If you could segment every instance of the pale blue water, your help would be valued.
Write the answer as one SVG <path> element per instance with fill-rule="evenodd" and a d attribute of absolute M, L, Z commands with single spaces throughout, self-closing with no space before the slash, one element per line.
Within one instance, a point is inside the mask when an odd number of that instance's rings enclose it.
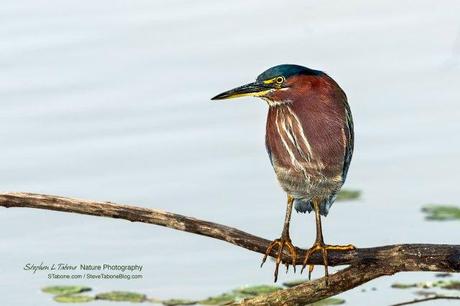
<path fill-rule="evenodd" d="M 280 236 L 286 198 L 276 182 L 264 148 L 266 104 L 251 98 L 218 103 L 208 100 L 219 92 L 250 81 L 268 67 L 282 63 L 296 63 L 327 71 L 347 92 L 355 119 L 356 149 L 346 186 L 364 191 L 362 201 L 335 204 L 325 223 L 325 238 L 332 243 L 353 243 L 360 247 L 405 242 L 457 243 L 458 223 L 425 223 L 419 209 L 426 203 L 458 203 L 460 174 L 460 120 L 460 38 L 459 3 L 455 1 L 349 1 L 341 3 L 330 1 L 235 1 L 222 3 L 215 1 L 23 1 L 4 1 L 0 7 L 0 174 L 1 191 L 28 191 L 126 203 L 162 209 L 230 225 L 270 239 Z M 149 225 L 100 218 L 25 209 L 0 209 L 0 295 L 8 305 L 57 305 L 38 289 L 49 284 L 76 282 L 48 280 L 44 274 L 32 276 L 21 268 L 27 263 L 53 262 L 86 263 L 135 263 L 144 265 L 143 280 L 83 281 L 97 291 L 133 289 L 160 298 L 179 297 L 201 298 L 247 284 L 272 283 L 272 265 L 258 269 L 261 256 L 219 241 Z M 387 289 L 393 281 L 418 281 L 432 278 L 431 274 L 410 273 L 380 279 L 370 283 L 342 295 L 352 305 L 385 305 L 413 298 L 409 293 Z M 293 243 L 306 247 L 314 240 L 314 221 L 311 215 L 294 215 L 292 229 Z M 300 277 L 282 274 L 281 281 Z"/>

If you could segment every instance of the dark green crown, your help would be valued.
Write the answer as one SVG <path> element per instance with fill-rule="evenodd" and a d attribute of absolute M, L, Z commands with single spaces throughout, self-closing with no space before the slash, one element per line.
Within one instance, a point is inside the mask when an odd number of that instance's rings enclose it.
<path fill-rule="evenodd" d="M 257 81 L 259 82 L 270 79 L 280 76 L 284 76 L 286 79 L 294 75 L 320 75 L 324 74 L 322 71 L 310 69 L 299 65 L 285 64 L 281 64 L 283 65 L 278 65 L 268 69 L 261 74 L 257 77 Z"/>

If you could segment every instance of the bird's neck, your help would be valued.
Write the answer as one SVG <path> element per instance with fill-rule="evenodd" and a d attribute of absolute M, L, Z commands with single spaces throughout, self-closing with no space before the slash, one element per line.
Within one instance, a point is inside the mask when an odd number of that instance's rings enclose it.
<path fill-rule="evenodd" d="M 283 100 L 274 100 L 267 98 L 263 98 L 263 100 L 265 100 L 267 104 L 270 108 L 274 108 L 282 106 L 287 106 L 293 104 L 293 101 L 289 99 Z"/>

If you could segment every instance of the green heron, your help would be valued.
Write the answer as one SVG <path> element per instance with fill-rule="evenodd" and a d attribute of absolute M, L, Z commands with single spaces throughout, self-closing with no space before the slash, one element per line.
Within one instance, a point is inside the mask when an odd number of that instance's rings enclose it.
<path fill-rule="evenodd" d="M 254 82 L 238 87 L 215 96 L 212 100 L 218 100 L 249 96 L 259 97 L 266 101 L 269 107 L 266 125 L 265 143 L 269 158 L 281 186 L 287 194 L 287 208 L 281 237 L 271 242 L 262 261 L 262 266 L 273 248 L 277 248 L 274 277 L 276 282 L 283 252 L 289 251 L 294 269 L 297 256 L 296 249 L 290 240 L 289 229 L 292 209 L 293 205 L 297 212 L 315 212 L 316 228 L 316 239 L 312 247 L 308 249 L 303 264 L 302 271 L 309 264 L 309 279 L 314 266 L 309 263 L 309 257 L 316 252 L 321 252 L 324 265 L 326 280 L 328 275 L 328 250 L 345 251 L 354 249 L 354 245 L 328 245 L 324 243 L 321 222 L 321 215 L 326 216 L 346 178 L 353 152 L 354 138 L 352 115 L 344 92 L 335 81 L 324 72 L 297 65 L 285 65 L 274 66 L 260 74 Z M 286 264 L 287 270 L 290 264 Z"/>

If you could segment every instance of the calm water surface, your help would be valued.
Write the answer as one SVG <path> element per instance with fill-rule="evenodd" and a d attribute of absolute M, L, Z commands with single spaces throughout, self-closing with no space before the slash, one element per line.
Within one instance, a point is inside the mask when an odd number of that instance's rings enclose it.
<path fill-rule="evenodd" d="M 234 1 L 223 3 L 215 1 L 69 1 L 3 1 L 0 10 L 0 140 L 0 191 L 27 191 L 125 203 L 161 209 L 223 223 L 270 239 L 280 236 L 286 197 L 278 186 L 264 149 L 265 104 L 253 98 L 218 103 L 208 100 L 217 93 L 252 80 L 263 70 L 278 63 L 297 63 L 328 71 L 347 92 L 355 119 L 356 149 L 346 187 L 364 191 L 362 201 L 335 204 L 325 223 L 325 238 L 331 243 L 352 243 L 360 247 L 407 242 L 458 243 L 458 223 L 425 222 L 419 208 L 426 203 L 455 203 L 459 199 L 460 109 L 460 4 L 456 1 L 372 1 L 335 2 L 331 1 Z M 149 225 L 109 219 L 27 209 L 0 209 L 0 295 L 8 305 L 57 305 L 38 289 L 50 284 L 72 284 L 76 281 L 49 281 L 44 274 L 31 275 L 22 268 L 27 263 L 95 263 L 144 264 L 143 280 L 83 281 L 97 291 L 133 289 L 159 298 L 180 297 L 201 298 L 247 284 L 272 283 L 272 265 L 258 269 L 261 256 L 219 241 Z M 342 295 L 350 305 L 384 305 L 413 298 L 409 293 L 388 290 L 392 281 L 419 281 L 432 278 L 431 274 L 409 273 L 376 280 Z M 291 235 L 296 245 L 308 247 L 314 239 L 314 221 L 311 215 L 294 215 Z M 281 275 L 281 281 L 297 279 L 299 275 Z"/>

